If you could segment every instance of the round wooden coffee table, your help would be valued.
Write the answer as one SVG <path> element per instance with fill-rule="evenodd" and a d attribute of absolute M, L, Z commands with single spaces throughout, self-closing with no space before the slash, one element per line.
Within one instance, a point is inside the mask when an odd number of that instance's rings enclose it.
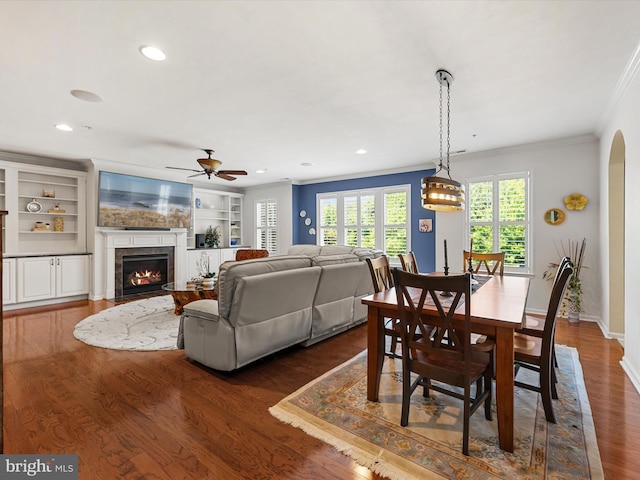
<path fill-rule="evenodd" d="M 212 299 L 217 300 L 218 294 L 217 290 L 213 289 L 205 289 L 200 285 L 194 285 L 190 282 L 173 282 L 162 285 L 162 289 L 171 293 L 175 304 L 174 313 L 176 315 L 182 315 L 184 306 L 194 301 L 201 299 Z"/>

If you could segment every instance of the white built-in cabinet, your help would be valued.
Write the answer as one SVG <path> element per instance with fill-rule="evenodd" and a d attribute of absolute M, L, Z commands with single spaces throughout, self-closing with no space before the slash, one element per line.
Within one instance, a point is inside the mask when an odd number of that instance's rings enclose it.
<path fill-rule="evenodd" d="M 86 199 L 87 172 L 31 164 L 28 157 L 0 151 L 0 210 L 8 210 L 2 231 L 4 252 L 3 269 L 3 303 L 7 305 L 75 296 L 88 294 L 90 290 L 90 256 L 87 252 Z"/>
<path fill-rule="evenodd" d="M 90 285 L 90 255 L 67 255 L 62 256 L 25 257 L 16 259 L 17 277 L 17 302 L 26 302 L 88 294 Z"/>
<path fill-rule="evenodd" d="M 221 241 L 219 247 L 242 246 L 242 220 L 243 194 L 211 190 L 194 187 L 193 192 L 192 227 L 189 232 L 188 245 L 191 249 L 195 247 L 195 234 L 204 234 L 209 226 L 220 229 Z"/>

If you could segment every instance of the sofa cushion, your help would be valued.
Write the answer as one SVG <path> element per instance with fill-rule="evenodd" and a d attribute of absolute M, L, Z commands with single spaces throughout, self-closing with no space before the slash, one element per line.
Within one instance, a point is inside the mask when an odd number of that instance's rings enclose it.
<path fill-rule="evenodd" d="M 314 265 L 321 266 L 337 264 L 352 263 L 359 262 L 358 256 L 351 254 L 335 254 L 333 255 L 318 255 L 311 257 L 312 264 Z"/>
<path fill-rule="evenodd" d="M 198 316 L 199 317 L 211 321 L 219 321 L 218 302 L 219 301 L 207 299 L 203 299 L 201 300 L 197 300 L 188 304 L 184 308 L 184 313 Z"/>
<path fill-rule="evenodd" d="M 311 257 L 320 254 L 321 247 L 317 245 L 307 244 L 299 244 L 290 246 L 287 255 L 305 255 Z"/>
<path fill-rule="evenodd" d="M 320 255 L 331 255 L 342 254 L 353 253 L 354 247 L 339 245 L 325 245 L 320 247 Z"/>
<path fill-rule="evenodd" d="M 378 258 L 384 255 L 384 251 L 376 249 L 364 248 L 355 248 L 353 252 L 358 257 L 360 261 L 365 261 L 366 258 L 370 258 L 373 259 Z"/>

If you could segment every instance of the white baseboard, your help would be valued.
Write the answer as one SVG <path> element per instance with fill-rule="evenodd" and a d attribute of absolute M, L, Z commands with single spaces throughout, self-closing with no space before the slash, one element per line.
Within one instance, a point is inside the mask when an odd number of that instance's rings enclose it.
<path fill-rule="evenodd" d="M 633 367 L 630 362 L 627 361 L 626 356 L 624 356 L 620 362 L 623 369 L 631 381 L 638 393 L 640 393 L 640 376 L 636 370 Z"/>

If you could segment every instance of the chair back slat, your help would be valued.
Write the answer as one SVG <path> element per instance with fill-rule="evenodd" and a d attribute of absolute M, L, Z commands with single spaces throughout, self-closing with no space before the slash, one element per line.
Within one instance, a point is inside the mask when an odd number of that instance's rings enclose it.
<path fill-rule="evenodd" d="M 375 293 L 388 289 L 394 286 L 393 277 L 391 273 L 387 257 L 384 255 L 376 259 L 365 258 L 369 268 Z"/>
<path fill-rule="evenodd" d="M 468 269 L 469 258 L 471 257 L 473 271 L 475 273 L 491 275 L 504 275 L 504 260 L 505 256 L 504 252 L 488 253 L 479 253 L 473 252 L 470 254 L 466 249 L 463 253 L 463 262 L 464 270 Z"/>
<path fill-rule="evenodd" d="M 406 271 L 411 273 L 418 274 L 419 272 L 416 259 L 413 251 L 411 251 L 406 254 L 399 254 L 399 258 L 402 266 L 402 270 Z"/>

